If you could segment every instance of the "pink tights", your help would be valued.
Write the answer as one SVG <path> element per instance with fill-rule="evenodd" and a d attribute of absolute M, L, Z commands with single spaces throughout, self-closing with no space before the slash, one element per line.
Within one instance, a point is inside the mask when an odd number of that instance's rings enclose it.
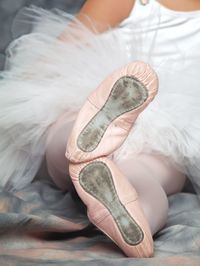
<path fill-rule="evenodd" d="M 186 177 L 166 161 L 164 157 L 144 154 L 129 156 L 120 160 L 117 164 L 124 174 L 135 188 L 139 195 L 140 201 L 147 219 L 150 225 L 152 236 L 165 225 L 168 213 L 168 203 L 167 196 L 181 191 L 185 182 Z M 65 157 L 65 151 L 67 139 L 74 121 L 69 122 L 69 120 L 64 114 L 52 127 L 48 136 L 46 158 L 48 171 L 53 180 L 58 187 L 63 190 L 68 190 L 67 176 L 68 172 L 68 163 Z"/>

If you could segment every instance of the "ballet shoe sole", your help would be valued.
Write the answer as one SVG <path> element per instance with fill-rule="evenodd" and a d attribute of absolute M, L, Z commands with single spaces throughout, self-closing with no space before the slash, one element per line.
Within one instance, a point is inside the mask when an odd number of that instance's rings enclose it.
<path fill-rule="evenodd" d="M 141 228 L 131 216 L 128 212 L 125 207 L 121 202 L 117 194 L 112 175 L 111 171 L 105 163 L 100 161 L 94 161 L 85 166 L 79 173 L 79 183 L 84 190 L 85 191 L 102 203 L 109 212 L 113 218 L 122 237 L 127 244 L 134 246 L 138 245 L 142 242 L 144 238 L 144 234 Z"/>
<path fill-rule="evenodd" d="M 147 100 L 148 96 L 148 91 L 144 85 L 136 78 L 132 76 L 123 76 L 116 81 L 105 103 L 101 109 L 97 113 L 87 124 L 83 129 L 79 135 L 77 139 L 77 145 L 80 150 L 84 152 L 91 152 L 95 150 L 101 141 L 101 140 L 109 125 L 117 118 L 125 113 L 129 112 L 139 107 Z"/>

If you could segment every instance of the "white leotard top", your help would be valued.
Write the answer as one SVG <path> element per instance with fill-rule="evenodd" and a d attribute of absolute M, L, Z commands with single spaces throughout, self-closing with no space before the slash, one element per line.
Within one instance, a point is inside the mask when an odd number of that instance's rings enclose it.
<path fill-rule="evenodd" d="M 185 70 L 188 72 L 198 72 L 200 77 L 200 11 L 182 12 L 170 10 L 159 3 L 159 1 L 149 0 L 147 4 L 143 5 L 140 0 L 136 0 L 134 7 L 128 18 L 123 21 L 120 25 L 120 30 L 124 39 L 128 40 L 132 34 L 135 34 L 142 43 L 139 54 L 141 60 L 147 58 L 149 54 L 151 60 L 157 65 L 169 62 L 168 66 Z"/>

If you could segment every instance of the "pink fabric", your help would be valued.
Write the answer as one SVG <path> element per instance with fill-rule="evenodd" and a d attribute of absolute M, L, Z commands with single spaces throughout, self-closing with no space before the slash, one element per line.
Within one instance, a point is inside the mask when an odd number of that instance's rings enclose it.
<path fill-rule="evenodd" d="M 154 98 L 157 92 L 158 86 L 158 80 L 155 72 L 151 68 L 150 66 L 142 62 L 134 62 L 127 65 L 116 71 L 106 78 L 100 85 L 89 97 L 85 104 L 81 109 L 79 113 L 67 143 L 67 147 L 66 156 L 70 161 L 75 162 L 85 162 L 101 156 L 109 155 L 119 147 L 120 147 L 126 138 L 133 124 L 138 116 Z M 106 101 L 110 93 L 115 82 L 123 76 L 133 76 L 144 84 L 144 85 L 148 91 L 148 97 L 146 101 L 136 109 L 129 112 L 127 112 L 120 116 L 111 123 L 107 129 L 101 141 L 95 150 L 89 153 L 86 153 L 79 149 L 76 142 L 80 133 L 89 122 L 98 112 L 102 108 Z"/>
<path fill-rule="evenodd" d="M 103 204 L 96 199 L 85 191 L 81 186 L 78 180 L 79 173 L 88 163 L 78 164 L 70 164 L 70 174 L 75 187 L 77 192 L 83 201 L 87 205 L 88 211 L 88 216 L 92 223 L 96 225 L 102 231 L 108 235 L 124 252 L 127 256 L 134 257 L 149 257 L 153 255 L 153 242 L 151 232 L 147 221 L 138 199 L 137 193 L 134 188 L 123 175 L 119 169 L 115 165 L 112 161 L 104 157 L 97 160 L 103 162 L 107 165 L 111 172 L 113 179 L 114 184 L 119 198 L 121 202 L 125 207 L 131 216 L 142 229 L 144 234 L 144 238 L 142 242 L 135 246 L 129 245 L 124 241 L 118 228 L 116 225 L 116 223 L 108 211 Z M 97 209 L 102 215 L 100 222 L 96 217 Z"/>

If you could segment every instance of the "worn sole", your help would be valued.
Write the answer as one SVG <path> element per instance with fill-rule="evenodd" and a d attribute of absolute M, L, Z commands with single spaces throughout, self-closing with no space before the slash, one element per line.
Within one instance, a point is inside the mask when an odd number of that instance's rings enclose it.
<path fill-rule="evenodd" d="M 107 165 L 103 162 L 99 161 L 93 161 L 84 167 L 79 174 L 79 182 L 83 189 L 92 196 L 102 203 L 111 214 L 125 242 L 130 245 L 136 245 L 140 244 L 143 240 L 144 236 L 142 229 L 140 227 L 127 211 L 125 207 L 121 202 L 118 196 L 114 183 L 112 174 L 110 170 Z"/>
<path fill-rule="evenodd" d="M 129 112 L 139 107 L 145 102 L 148 97 L 148 92 L 145 86 L 137 79 L 132 76 L 124 76 L 117 80 L 114 84 L 109 96 L 104 105 L 97 113 L 88 123 L 81 132 L 78 137 L 77 141 L 77 145 L 79 149 L 85 152 L 92 152 L 97 147 L 101 140 L 108 127 L 112 122 L 113 120 L 127 112 Z"/>

